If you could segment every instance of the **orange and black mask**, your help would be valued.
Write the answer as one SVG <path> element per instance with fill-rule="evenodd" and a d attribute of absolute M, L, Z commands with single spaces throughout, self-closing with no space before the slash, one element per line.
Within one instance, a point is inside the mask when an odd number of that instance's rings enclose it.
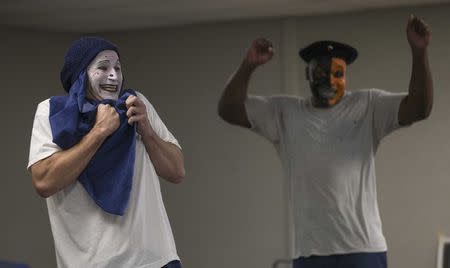
<path fill-rule="evenodd" d="M 313 59 L 309 62 L 307 69 L 307 76 L 313 96 L 318 104 L 321 106 L 327 107 L 332 106 L 339 102 L 345 93 L 346 83 L 346 64 L 345 60 L 337 57 L 324 56 L 319 58 Z"/>

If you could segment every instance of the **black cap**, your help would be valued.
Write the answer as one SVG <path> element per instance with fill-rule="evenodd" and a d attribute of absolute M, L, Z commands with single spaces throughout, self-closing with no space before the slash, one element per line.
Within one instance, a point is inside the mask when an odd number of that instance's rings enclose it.
<path fill-rule="evenodd" d="M 308 64 L 311 59 L 317 58 L 323 56 L 329 56 L 333 57 L 342 58 L 348 66 L 350 64 L 357 58 L 358 54 L 357 50 L 349 45 L 333 41 L 317 41 L 301 49 L 299 52 L 300 57 Z"/>

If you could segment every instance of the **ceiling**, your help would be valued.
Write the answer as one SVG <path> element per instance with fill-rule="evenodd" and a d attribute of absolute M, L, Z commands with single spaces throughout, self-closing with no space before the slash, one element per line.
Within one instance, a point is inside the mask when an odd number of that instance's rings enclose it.
<path fill-rule="evenodd" d="M 59 0 L 0 0 L 0 25 L 17 26 L 43 30 L 77 32 L 93 32 L 134 29 L 200 23 L 246 19 L 269 18 L 289 16 L 301 16 L 385 8 L 443 3 L 450 3 L 450 0 L 314 0 L 175 0 L 93 0 L 89 1 Z"/>

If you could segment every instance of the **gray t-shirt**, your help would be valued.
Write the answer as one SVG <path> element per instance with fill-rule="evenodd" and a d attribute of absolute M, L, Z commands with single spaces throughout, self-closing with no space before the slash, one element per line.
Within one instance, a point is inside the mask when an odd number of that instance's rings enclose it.
<path fill-rule="evenodd" d="M 290 188 L 289 198 L 294 228 L 294 257 L 304 256 L 342 254 L 360 252 L 379 252 L 387 250 L 378 209 L 374 157 L 381 139 L 399 127 L 398 118 L 399 104 L 406 94 L 392 93 L 376 89 L 370 89 L 346 93 L 341 101 L 333 107 L 324 109 L 312 106 L 311 100 L 292 96 L 274 96 L 270 97 L 250 96 L 246 102 L 247 115 L 252 126 L 252 130 L 270 140 L 275 146 L 280 156 Z"/>

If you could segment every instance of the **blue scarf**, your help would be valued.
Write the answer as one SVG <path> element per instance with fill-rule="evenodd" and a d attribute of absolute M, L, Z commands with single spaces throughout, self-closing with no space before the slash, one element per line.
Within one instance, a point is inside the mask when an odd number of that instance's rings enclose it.
<path fill-rule="evenodd" d="M 107 49 L 116 50 L 115 46 L 103 39 L 90 37 L 81 39 L 74 43 L 66 55 L 65 62 L 61 75 L 61 80 L 65 89 L 70 94 L 65 96 L 54 96 L 50 98 L 50 111 L 49 118 L 54 142 L 65 151 L 75 145 L 91 130 L 95 123 L 98 105 L 102 103 L 115 107 L 120 119 L 120 127 L 106 139 L 80 175 L 78 179 L 95 202 L 105 211 L 112 214 L 123 215 L 127 207 L 130 197 L 135 158 L 135 127 L 128 124 L 125 101 L 131 95 L 136 95 L 133 90 L 122 90 L 118 100 L 106 100 L 98 101 L 85 99 L 85 87 L 87 80 L 86 67 L 100 51 Z"/>
<path fill-rule="evenodd" d="M 49 115 L 53 138 L 53 142 L 65 150 L 70 148 L 77 144 L 93 127 L 96 119 L 97 107 L 100 103 L 109 104 L 115 108 L 119 115 L 120 119 L 120 126 L 112 135 L 108 137 L 97 151 L 89 163 L 80 175 L 78 179 L 95 202 L 105 211 L 114 214 L 123 215 L 129 201 L 133 176 L 135 156 L 135 127 L 128 125 L 126 113 L 127 109 L 125 103 L 127 97 L 135 93 L 131 91 L 124 91 L 117 101 L 110 100 L 94 101 L 87 101 L 79 90 L 73 90 L 74 87 L 78 87 L 84 84 L 86 73 L 83 73 L 71 89 L 71 93 L 67 96 L 55 96 L 50 98 L 50 117 Z"/>

